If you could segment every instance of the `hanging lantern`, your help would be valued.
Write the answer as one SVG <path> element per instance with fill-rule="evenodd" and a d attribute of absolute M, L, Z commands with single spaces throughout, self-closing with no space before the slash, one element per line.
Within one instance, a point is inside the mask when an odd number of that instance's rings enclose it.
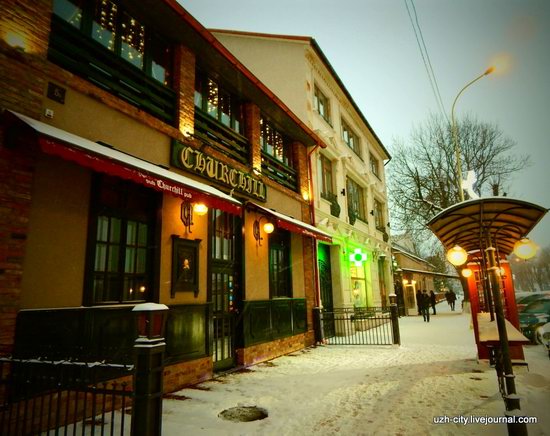
<path fill-rule="evenodd" d="M 468 255 L 466 251 L 461 247 L 457 245 L 456 245 L 448 251 L 446 256 L 448 261 L 453 265 L 455 266 L 459 266 L 464 264 L 467 260 Z"/>
<path fill-rule="evenodd" d="M 469 268 L 465 268 L 463 269 L 462 269 L 461 273 L 463 277 L 467 278 L 471 277 L 473 273 L 471 269 Z"/>
<path fill-rule="evenodd" d="M 521 259 L 525 260 L 530 259 L 535 256 L 538 251 L 539 246 L 529 239 L 527 238 L 522 238 L 521 240 L 517 241 L 514 245 L 513 251 L 516 256 Z"/>

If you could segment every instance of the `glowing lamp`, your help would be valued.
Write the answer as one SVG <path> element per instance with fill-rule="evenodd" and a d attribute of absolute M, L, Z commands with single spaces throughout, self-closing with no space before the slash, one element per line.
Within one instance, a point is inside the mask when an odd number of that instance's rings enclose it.
<path fill-rule="evenodd" d="M 469 268 L 465 268 L 463 269 L 462 269 L 461 273 L 463 277 L 467 278 L 471 277 L 473 273 L 471 269 Z"/>
<path fill-rule="evenodd" d="M 195 203 L 193 206 L 193 212 L 199 216 L 203 216 L 207 214 L 208 210 L 208 207 L 203 203 Z"/>
<path fill-rule="evenodd" d="M 273 233 L 274 229 L 274 224 L 270 222 L 266 222 L 263 226 L 263 229 L 265 233 L 269 234 Z"/>
<path fill-rule="evenodd" d="M 468 255 L 466 251 L 461 247 L 457 245 L 456 245 L 448 251 L 446 256 L 448 261 L 453 265 L 455 266 L 459 266 L 464 264 L 467 260 Z"/>
<path fill-rule="evenodd" d="M 527 238 L 522 238 L 521 240 L 517 241 L 514 245 L 513 251 L 516 256 L 521 259 L 525 260 L 530 259 L 535 256 L 539 248 L 538 245 L 533 242 Z"/>

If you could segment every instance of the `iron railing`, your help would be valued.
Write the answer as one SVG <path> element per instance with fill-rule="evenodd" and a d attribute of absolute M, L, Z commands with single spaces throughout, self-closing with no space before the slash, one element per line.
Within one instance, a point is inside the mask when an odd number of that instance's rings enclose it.
<path fill-rule="evenodd" d="M 133 365 L 125 365 L 61 361 L 46 361 L 35 359 L 0 358 L 0 434 L 8 436 L 31 435 L 115 435 L 129 434 L 132 420 L 128 410 L 132 403 L 132 392 L 134 369 Z"/>
<path fill-rule="evenodd" d="M 393 314 L 390 308 L 374 307 L 362 307 L 360 308 L 336 308 L 331 311 L 322 311 L 322 323 L 325 343 L 332 345 L 388 345 L 400 343 L 397 310 Z"/>

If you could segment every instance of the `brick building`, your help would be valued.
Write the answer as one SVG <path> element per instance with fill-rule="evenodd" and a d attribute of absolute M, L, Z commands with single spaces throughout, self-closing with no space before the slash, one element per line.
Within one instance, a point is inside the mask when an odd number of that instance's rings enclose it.
<path fill-rule="evenodd" d="M 0 353 L 23 357 L 43 357 L 124 362 L 130 359 L 136 324 L 130 311 L 137 303 L 151 301 L 169 305 L 165 382 L 168 391 L 211 377 L 214 370 L 260 362 L 313 344 L 312 308 L 319 303 L 314 281 L 316 240 L 331 242 L 330 235 L 312 226 L 307 157 L 309 149 L 325 146 L 320 138 L 174 0 L 39 0 L 5 0 L 0 21 L 1 134 L 0 145 Z M 264 229 L 264 223 L 273 224 L 270 235 Z"/>
<path fill-rule="evenodd" d="M 393 291 L 390 256 L 389 227 L 385 172 L 385 164 L 390 160 L 390 155 L 313 37 L 301 36 L 279 35 L 223 30 L 212 30 L 213 34 L 280 97 L 306 125 L 319 134 L 328 147 L 315 149 L 310 156 L 314 184 L 313 201 L 316 226 L 331 235 L 333 242 L 319 245 L 318 260 L 321 300 L 325 310 L 386 306 Z"/>

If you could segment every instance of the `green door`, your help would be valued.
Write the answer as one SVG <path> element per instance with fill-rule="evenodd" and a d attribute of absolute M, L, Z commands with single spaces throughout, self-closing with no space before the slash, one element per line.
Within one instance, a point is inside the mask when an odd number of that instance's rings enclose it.
<path fill-rule="evenodd" d="M 212 305 L 213 333 L 212 349 L 214 366 L 214 370 L 223 370 L 236 366 L 236 344 L 238 343 L 236 335 L 236 316 L 240 308 L 242 299 L 240 282 L 241 264 L 241 221 L 239 217 L 214 209 L 210 215 L 210 230 L 211 240 L 209 246 L 210 268 L 209 294 Z"/>

